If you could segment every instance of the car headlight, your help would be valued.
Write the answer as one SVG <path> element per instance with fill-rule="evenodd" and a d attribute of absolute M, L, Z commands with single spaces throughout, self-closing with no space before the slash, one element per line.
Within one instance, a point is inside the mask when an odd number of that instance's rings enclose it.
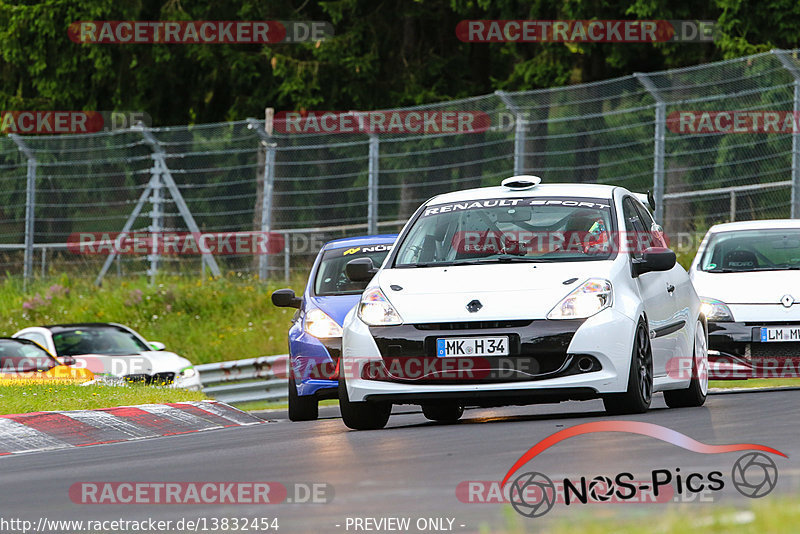
<path fill-rule="evenodd" d="M 610 306 L 612 302 L 612 284 L 606 279 L 589 279 L 570 293 L 547 314 L 547 319 L 570 319 L 587 318 Z"/>
<path fill-rule="evenodd" d="M 197 373 L 197 371 L 193 368 L 195 367 L 188 367 L 183 369 L 182 369 L 179 374 L 180 377 L 185 379 L 188 378 L 194 377 Z"/>
<path fill-rule="evenodd" d="M 708 321 L 721 322 L 733 322 L 733 315 L 729 307 L 724 302 L 714 299 L 703 297 L 701 297 L 701 311 Z"/>
<path fill-rule="evenodd" d="M 402 319 L 398 313 L 379 288 L 374 288 L 367 291 L 363 294 L 358 307 L 358 317 L 365 323 L 370 326 L 383 326 L 398 325 L 402 324 Z"/>
<path fill-rule="evenodd" d="M 320 309 L 315 308 L 310 310 L 305 314 L 304 325 L 304 331 L 316 338 L 336 338 L 342 336 L 342 329 L 337 323 Z"/>

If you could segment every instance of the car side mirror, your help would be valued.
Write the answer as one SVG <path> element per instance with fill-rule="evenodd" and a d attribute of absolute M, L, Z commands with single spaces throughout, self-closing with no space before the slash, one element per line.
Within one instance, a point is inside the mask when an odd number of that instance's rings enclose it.
<path fill-rule="evenodd" d="M 369 282 L 379 270 L 374 265 L 370 257 L 352 259 L 346 264 L 345 271 L 346 276 L 353 282 Z"/>
<path fill-rule="evenodd" d="M 290 307 L 299 309 L 302 303 L 302 299 L 296 296 L 294 290 L 288 288 L 287 288 L 274 291 L 271 296 L 272 303 L 277 307 Z"/>
<path fill-rule="evenodd" d="M 61 364 L 67 366 L 71 366 L 76 364 L 76 359 L 72 356 L 64 356 L 60 358 L 60 360 Z"/>
<path fill-rule="evenodd" d="M 644 250 L 643 254 L 641 259 L 634 260 L 633 266 L 633 270 L 636 276 L 649 272 L 662 271 L 667 271 L 676 265 L 676 257 L 675 252 L 668 248 L 662 247 L 651 247 Z"/>
<path fill-rule="evenodd" d="M 148 341 L 148 344 L 151 346 L 153 350 L 157 351 L 161 351 L 166 349 L 166 345 L 164 343 L 156 341 Z"/>

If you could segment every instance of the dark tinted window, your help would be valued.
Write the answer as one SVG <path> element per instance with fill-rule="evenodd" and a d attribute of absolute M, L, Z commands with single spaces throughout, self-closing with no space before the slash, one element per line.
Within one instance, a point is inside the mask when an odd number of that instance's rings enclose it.
<path fill-rule="evenodd" d="M 711 272 L 725 272 L 783 270 L 800 270 L 800 229 L 763 229 L 722 232 L 713 236 L 706 248 L 699 266 L 700 270 Z"/>
<path fill-rule="evenodd" d="M 57 365 L 57 362 L 43 349 L 33 343 L 20 340 L 12 340 L 4 339 L 0 341 L 0 370 L 5 373 L 14 372 L 46 371 Z"/>
<path fill-rule="evenodd" d="M 353 259 L 367 257 L 371 258 L 374 265 L 378 267 L 382 264 L 392 247 L 391 243 L 378 245 L 360 246 L 328 250 L 324 253 L 316 274 L 314 285 L 314 293 L 318 296 L 327 296 L 353 294 L 360 294 L 364 288 L 364 283 L 351 281 L 345 274 L 346 264 Z"/>
<path fill-rule="evenodd" d="M 38 344 L 43 347 L 47 347 L 45 337 L 41 334 L 33 332 L 27 332 L 16 337 L 32 341 Z"/>
<path fill-rule="evenodd" d="M 650 238 L 647 242 L 648 246 L 657 246 L 666 247 L 667 243 L 663 233 L 663 229 L 655 221 L 649 210 L 639 202 L 633 201 L 645 229 L 650 232 Z"/>
<path fill-rule="evenodd" d="M 623 213 L 625 221 L 625 229 L 627 233 L 626 242 L 632 244 L 629 249 L 633 257 L 638 258 L 642 258 L 642 247 L 636 245 L 638 237 L 646 234 L 645 224 L 642 220 L 640 214 L 631 198 L 628 197 L 623 200 Z"/>
<path fill-rule="evenodd" d="M 152 350 L 133 334 L 125 330 L 110 326 L 108 327 L 83 327 L 59 332 L 52 334 L 57 356 L 71 356 L 87 354 L 118 355 L 130 355 Z"/>

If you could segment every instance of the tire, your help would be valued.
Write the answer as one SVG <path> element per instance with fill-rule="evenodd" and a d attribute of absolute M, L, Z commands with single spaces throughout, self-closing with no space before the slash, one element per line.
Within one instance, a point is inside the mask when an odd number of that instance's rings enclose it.
<path fill-rule="evenodd" d="M 650 407 L 653 389 L 653 360 L 648 328 L 644 319 L 640 319 L 634 336 L 633 349 L 628 381 L 627 391 L 623 393 L 604 396 L 603 401 L 606 412 L 611 415 L 620 415 L 645 413 Z"/>
<path fill-rule="evenodd" d="M 422 409 L 424 416 L 431 421 L 446 423 L 453 423 L 459 420 L 463 414 L 464 410 L 463 406 L 455 403 L 443 403 L 439 404 L 423 404 Z"/>
<path fill-rule="evenodd" d="M 295 379 L 292 376 L 289 380 L 289 400 L 288 405 L 289 419 L 292 421 L 308 421 L 318 419 L 318 399 L 314 396 L 302 396 L 298 395 Z"/>
<path fill-rule="evenodd" d="M 691 407 L 698 407 L 703 405 L 707 397 L 708 387 L 708 363 L 706 333 L 702 321 L 698 320 L 696 326 L 693 354 L 692 377 L 688 388 L 684 390 L 669 390 L 664 392 L 664 398 L 666 403 L 670 408 Z"/>
<path fill-rule="evenodd" d="M 384 428 L 391 414 L 392 403 L 351 402 L 348 397 L 346 385 L 344 377 L 340 377 L 339 384 L 339 405 L 343 421 L 346 426 L 354 430 L 372 430 Z"/>

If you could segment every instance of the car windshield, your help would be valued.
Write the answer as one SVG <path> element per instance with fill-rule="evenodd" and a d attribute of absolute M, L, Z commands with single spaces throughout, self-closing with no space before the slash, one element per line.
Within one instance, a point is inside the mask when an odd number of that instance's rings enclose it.
<path fill-rule="evenodd" d="M 357 246 L 333 249 L 324 252 L 315 278 L 314 290 L 315 296 L 327 296 L 360 294 L 364 289 L 364 283 L 351 281 L 346 275 L 345 270 L 346 264 L 353 259 L 366 257 L 370 258 L 375 266 L 381 265 L 392 248 L 392 244 L 380 244 L 376 245 Z"/>
<path fill-rule="evenodd" d="M 138 354 L 144 351 L 152 350 L 132 333 L 115 327 L 84 327 L 53 333 L 53 340 L 57 355 L 62 356 L 71 356 L 89 354 L 114 355 L 129 355 Z"/>
<path fill-rule="evenodd" d="M 800 229 L 764 229 L 756 230 L 722 232 L 712 236 L 703 255 L 699 266 L 699 270 L 714 273 L 788 270 L 800 270 Z"/>
<path fill-rule="evenodd" d="M 3 339 L 0 342 L 0 371 L 4 373 L 19 372 L 46 371 L 58 365 L 58 362 L 53 358 L 44 350 L 32 342 L 27 342 L 19 340 Z"/>
<path fill-rule="evenodd" d="M 482 199 L 428 206 L 416 221 L 399 247 L 394 267 L 421 267 L 500 262 L 548 262 L 600 260 L 610 258 L 614 249 L 611 245 L 614 230 L 610 199 L 538 197 L 528 198 Z"/>

